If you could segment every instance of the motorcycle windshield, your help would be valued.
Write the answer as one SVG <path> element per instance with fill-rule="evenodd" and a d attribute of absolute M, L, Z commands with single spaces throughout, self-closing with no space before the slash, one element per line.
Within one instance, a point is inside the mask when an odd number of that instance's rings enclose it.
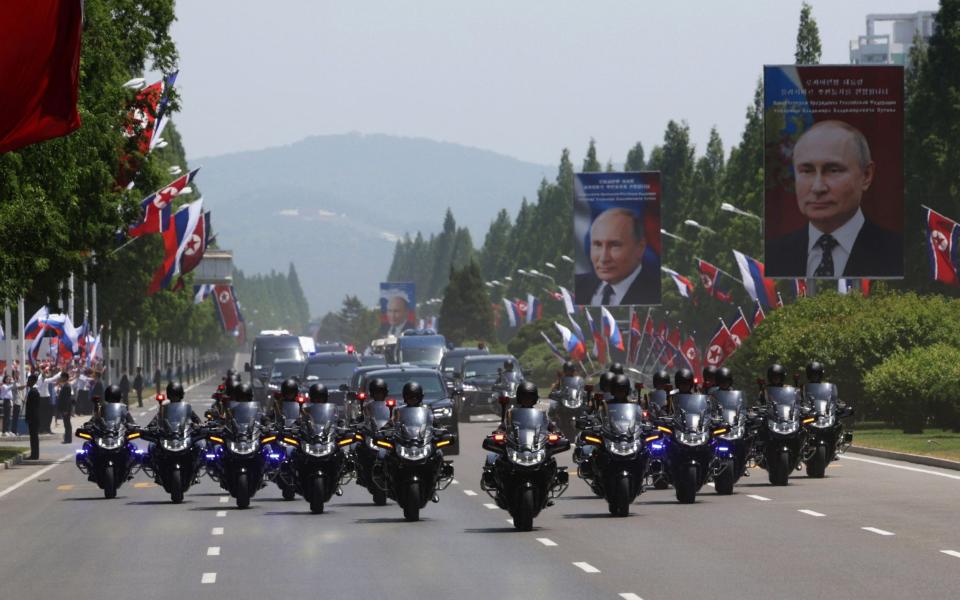
<path fill-rule="evenodd" d="M 294 422 L 300 415 L 300 404 L 296 402 L 281 402 L 281 412 L 284 419 L 288 425 Z"/>
<path fill-rule="evenodd" d="M 390 418 L 390 410 L 385 401 L 372 401 L 366 404 L 367 417 L 369 422 L 373 423 L 378 430 L 384 427 L 388 422 Z"/>
<path fill-rule="evenodd" d="M 517 407 L 511 410 L 511 421 L 514 437 L 516 444 L 523 448 L 534 448 L 538 445 L 540 436 L 546 431 L 547 427 L 545 415 L 542 411 L 534 408 L 527 408 Z"/>
<path fill-rule="evenodd" d="M 798 399 L 797 394 L 797 389 L 791 386 L 785 386 L 781 387 L 767 387 L 766 393 L 769 406 L 775 417 L 781 420 L 791 420 L 795 418 Z"/>
<path fill-rule="evenodd" d="M 649 404 L 653 407 L 659 408 L 661 412 L 665 412 L 667 410 L 668 402 L 668 393 L 663 390 L 655 390 L 649 394 Z"/>
<path fill-rule="evenodd" d="M 102 408 L 101 415 L 104 424 L 107 429 L 114 429 L 118 428 L 120 424 L 124 422 L 128 409 L 125 404 L 117 403 L 105 403 Z"/>
<path fill-rule="evenodd" d="M 804 386 L 804 395 L 815 410 L 817 414 L 822 415 L 830 414 L 836 402 L 834 385 L 827 383 L 819 383 L 817 384 L 808 384 Z"/>
<path fill-rule="evenodd" d="M 230 409 L 230 424 L 234 432 L 238 435 L 247 436 L 251 434 L 258 420 L 260 412 L 258 403 L 253 402 L 235 402 Z"/>
<path fill-rule="evenodd" d="M 675 418 L 685 431 L 700 431 L 706 424 L 706 418 L 709 407 L 709 401 L 707 396 L 702 394 L 676 394 L 673 399 Z"/>
<path fill-rule="evenodd" d="M 167 432 L 178 433 L 185 430 L 190 420 L 191 410 L 190 405 L 183 402 L 178 402 L 162 407 L 163 414 L 163 418 L 160 422 L 161 429 Z"/>
<path fill-rule="evenodd" d="M 583 378 L 578 376 L 572 377 L 563 377 L 562 382 L 563 386 L 569 389 L 578 390 L 582 388 L 584 384 L 583 382 Z"/>
<path fill-rule="evenodd" d="M 634 434 L 639 426 L 639 422 L 642 416 L 640 407 L 638 405 L 629 403 L 614 403 L 607 406 L 607 417 L 605 424 L 608 430 L 613 433 L 619 435 L 630 435 Z"/>
<path fill-rule="evenodd" d="M 407 440 L 420 440 L 426 438 L 432 423 L 432 413 L 428 408 L 421 406 L 416 407 L 403 407 L 397 410 L 397 416 L 398 430 L 402 439 Z"/>
<path fill-rule="evenodd" d="M 739 391 L 730 390 L 726 391 L 720 390 L 716 390 L 712 395 L 719 406 L 721 415 L 725 423 L 732 426 L 738 424 L 739 415 L 744 403 L 742 393 Z"/>
<path fill-rule="evenodd" d="M 326 434 L 338 424 L 338 414 L 337 405 L 329 404 L 308 404 L 303 407 L 304 417 L 305 415 L 304 424 L 306 432 L 311 436 L 321 436 Z"/>

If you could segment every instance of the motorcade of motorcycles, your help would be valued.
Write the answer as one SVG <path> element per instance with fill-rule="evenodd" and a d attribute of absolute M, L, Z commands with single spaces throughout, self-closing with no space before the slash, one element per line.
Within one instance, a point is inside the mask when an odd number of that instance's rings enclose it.
<path fill-rule="evenodd" d="M 207 430 L 207 447 L 205 453 L 205 465 L 207 474 L 235 499 L 238 508 L 247 508 L 252 498 L 274 473 L 283 459 L 283 455 L 270 445 L 278 438 L 275 433 L 264 431 L 261 422 L 262 414 L 258 402 L 232 402 L 224 416 L 224 425 Z"/>
<path fill-rule="evenodd" d="M 678 502 L 686 504 L 695 502 L 697 492 L 710 478 L 714 472 L 717 438 L 729 430 L 725 427 L 716 428 L 709 398 L 706 394 L 690 393 L 678 393 L 671 395 L 672 415 L 657 420 L 657 428 L 664 436 L 662 447 L 658 446 L 657 456 L 663 461 L 661 475 L 665 475 L 674 487 Z"/>
<path fill-rule="evenodd" d="M 609 512 L 614 516 L 623 517 L 628 515 L 630 504 L 643 492 L 648 460 L 646 444 L 660 439 L 660 434 L 654 429 L 643 426 L 643 407 L 634 403 L 610 403 L 601 412 L 599 424 L 585 427 L 579 437 L 577 443 L 594 447 L 585 460 L 578 465 L 578 476 L 586 481 L 596 495 L 607 500 Z"/>
<path fill-rule="evenodd" d="M 556 498 L 563 494 L 568 487 L 569 477 L 565 466 L 558 466 L 555 455 L 570 449 L 570 441 L 558 432 L 549 432 L 546 414 L 535 408 L 514 407 L 510 413 L 510 418 L 503 428 L 486 437 L 481 444 L 483 448 L 496 455 L 496 459 L 486 465 L 480 487 L 491 496 L 499 507 L 508 511 L 517 530 L 530 532 L 535 517 Z M 501 404 L 506 407 L 506 397 Z"/>
<path fill-rule="evenodd" d="M 294 488 L 309 504 L 312 513 L 317 514 L 324 512 L 324 506 L 335 494 L 342 495 L 342 487 L 352 479 L 353 462 L 347 450 L 354 441 L 353 430 L 343 426 L 337 406 L 329 403 L 309 403 L 302 405 L 298 425 L 285 428 L 280 439 L 293 448 L 287 458 Z"/>
<path fill-rule="evenodd" d="M 390 422 L 392 409 L 397 405 L 394 397 L 389 397 L 381 401 L 368 398 L 361 404 L 362 421 L 355 426 L 354 434 L 356 443 L 353 447 L 357 484 L 365 488 L 370 492 L 375 505 L 382 506 L 386 504 L 387 498 L 385 490 L 374 482 L 374 468 L 377 462 L 383 459 L 386 454 L 386 448 L 377 444 L 377 436 Z"/>
<path fill-rule="evenodd" d="M 648 447 L 649 458 L 648 463 L 648 477 L 652 486 L 658 490 L 666 489 L 670 484 L 670 479 L 665 464 L 667 440 L 662 439 L 649 442 Z M 668 419 L 671 414 L 670 396 L 668 391 L 656 389 L 647 394 L 645 406 L 651 422 Z"/>
<path fill-rule="evenodd" d="M 514 356 L 506 354 L 499 355 L 493 354 L 471 355 L 464 357 L 454 383 L 454 400 L 456 412 L 461 422 L 468 422 L 471 415 L 489 413 L 492 407 L 490 403 L 492 397 L 495 401 L 499 396 L 494 393 L 494 387 L 498 379 L 504 363 L 508 361 L 512 363 L 514 372 L 521 372 L 519 362 Z M 494 413 L 499 415 L 499 409 L 494 409 Z"/>
<path fill-rule="evenodd" d="M 187 490 L 194 484 L 199 482 L 199 477 L 202 471 L 205 433 L 202 429 L 194 427 L 191 417 L 193 413 L 191 405 L 185 402 L 176 402 L 159 407 L 155 426 L 141 429 L 141 439 L 150 443 L 141 463 L 142 470 L 169 494 L 172 502 L 176 504 L 181 503 Z M 161 403 L 164 399 L 162 393 L 158 398 Z"/>
<path fill-rule="evenodd" d="M 270 442 L 268 455 L 273 454 L 278 454 L 282 457 L 276 469 L 272 471 L 271 479 L 280 490 L 284 500 L 294 500 L 297 492 L 297 475 L 292 456 L 292 452 L 297 445 L 293 443 L 296 439 L 286 434 L 300 417 L 301 405 L 306 398 L 302 395 L 298 397 L 298 401 L 281 401 L 277 392 L 276 404 L 275 421 L 273 429 L 276 433 L 276 439 Z"/>
<path fill-rule="evenodd" d="M 388 498 L 395 500 L 402 507 L 405 521 L 419 521 L 421 511 L 429 501 L 439 502 L 438 492 L 446 489 L 452 481 L 454 472 L 452 461 L 444 461 L 443 448 L 453 444 L 454 435 L 441 428 L 434 428 L 431 408 L 424 406 L 404 406 L 394 410 L 393 421 L 390 426 L 377 433 L 375 437 L 376 446 L 385 450 L 384 456 L 373 467 L 373 483 L 384 491 Z"/>
<path fill-rule="evenodd" d="M 577 430 L 577 419 L 585 415 L 587 410 L 590 391 L 589 392 L 582 376 L 561 376 L 557 388 L 548 395 L 553 405 L 551 414 L 555 415 L 557 427 L 570 439 L 575 438 Z"/>
<path fill-rule="evenodd" d="M 734 486 L 741 477 L 748 474 L 747 464 L 752 454 L 757 432 L 756 421 L 750 418 L 742 392 L 738 390 L 722 390 L 716 387 L 711 395 L 717 407 L 719 428 L 727 428 L 725 432 L 719 434 L 714 443 L 715 459 L 712 477 L 716 493 L 723 495 L 732 494 Z"/>
<path fill-rule="evenodd" d="M 84 440 L 82 447 L 76 451 L 75 461 L 79 470 L 88 476 L 88 480 L 97 484 L 107 499 L 115 498 L 118 490 L 123 483 L 131 479 L 140 467 L 138 450 L 132 441 L 140 437 L 141 433 L 134 427 L 128 427 L 128 409 L 125 404 L 110 402 L 100 404 L 98 415 L 76 430 L 75 435 Z"/>
<path fill-rule="evenodd" d="M 804 459 L 807 475 L 812 478 L 824 478 L 828 464 L 833 461 L 851 445 L 853 437 L 852 431 L 848 431 L 843 420 L 853 415 L 853 407 L 840 405 L 836 385 L 829 383 L 808 383 L 802 387 L 803 404 L 807 410 L 803 421 L 807 436 L 804 454 Z"/>
<path fill-rule="evenodd" d="M 769 481 L 772 485 L 782 486 L 787 485 L 790 473 L 798 468 L 803 458 L 808 436 L 805 426 L 815 421 L 815 417 L 805 416 L 800 391 L 794 386 L 767 386 L 764 391 L 766 402 L 759 410 L 759 415 L 762 419 L 762 425 L 757 440 L 756 462 L 759 466 L 767 470 Z"/>

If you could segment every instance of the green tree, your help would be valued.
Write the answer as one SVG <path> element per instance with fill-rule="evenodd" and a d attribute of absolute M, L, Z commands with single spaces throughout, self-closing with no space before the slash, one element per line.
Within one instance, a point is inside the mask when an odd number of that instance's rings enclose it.
<path fill-rule="evenodd" d="M 439 320 L 440 332 L 457 345 L 468 339 L 475 340 L 487 340 L 493 338 L 493 313 L 489 297 L 481 275 L 479 267 L 474 260 L 462 269 L 450 271 L 449 281 L 440 310 Z"/>
<path fill-rule="evenodd" d="M 602 170 L 601 164 L 597 158 L 595 143 L 595 139 L 591 138 L 585 159 L 584 158 L 582 172 L 598 172 Z"/>
<path fill-rule="evenodd" d="M 624 167 L 624 170 L 628 172 L 633 171 L 640 171 L 644 170 L 646 166 L 645 159 L 644 149 L 641 142 L 637 142 L 628 152 Z"/>
<path fill-rule="evenodd" d="M 799 65 L 814 65 L 820 63 L 821 53 L 821 46 L 818 27 L 815 19 L 812 15 L 812 7 L 808 3 L 804 2 L 801 8 L 800 18 L 796 44 L 795 59 L 795 63 Z"/>

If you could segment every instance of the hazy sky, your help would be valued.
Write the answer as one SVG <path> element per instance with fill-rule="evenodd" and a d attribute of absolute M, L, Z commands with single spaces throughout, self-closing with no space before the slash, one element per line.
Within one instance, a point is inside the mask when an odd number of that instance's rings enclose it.
<path fill-rule="evenodd" d="M 327 1 L 319 0 L 179 0 L 173 34 L 180 50 L 182 111 L 176 118 L 191 158 L 285 144 L 312 135 L 354 131 L 424 137 L 474 146 L 542 164 L 556 164 L 561 147 L 570 147 L 578 163 L 591 136 L 597 140 L 600 159 L 622 162 L 628 149 L 639 139 L 648 151 L 661 140 L 668 119 L 687 120 L 700 153 L 714 124 L 728 147 L 737 142 L 762 64 L 792 63 L 801 0 L 672 1 L 454 0 Z M 865 31 L 865 14 L 936 9 L 937 0 L 813 0 L 814 15 L 820 27 L 824 63 L 849 63 L 849 41 Z"/>

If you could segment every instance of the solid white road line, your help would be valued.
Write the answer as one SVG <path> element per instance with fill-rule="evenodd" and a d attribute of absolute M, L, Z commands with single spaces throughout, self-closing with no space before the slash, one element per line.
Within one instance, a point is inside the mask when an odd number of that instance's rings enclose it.
<path fill-rule="evenodd" d="M 808 509 L 800 509 L 797 511 L 811 516 L 818 517 L 822 517 L 826 516 L 825 514 L 821 513 Z"/>
<path fill-rule="evenodd" d="M 211 535 L 216 536 L 222 536 L 224 533 L 224 528 L 222 527 L 216 527 L 211 529 Z"/>
<path fill-rule="evenodd" d="M 572 564 L 587 573 L 600 573 L 600 570 L 586 562 L 573 562 Z"/>
<path fill-rule="evenodd" d="M 862 527 L 861 529 L 884 536 L 894 536 L 895 534 L 891 532 L 873 527 Z"/>
<path fill-rule="evenodd" d="M 632 593 L 620 593 L 619 596 L 624 600 L 643 600 L 641 597 L 636 594 Z"/>
<path fill-rule="evenodd" d="M 558 545 L 557 543 L 553 541 L 548 538 L 536 538 L 538 542 L 539 542 L 545 546 L 549 547 L 553 547 Z"/>
<path fill-rule="evenodd" d="M 842 455 L 842 460 L 849 460 L 861 462 L 894 468 L 909 471 L 937 476 L 956 480 L 960 480 L 960 475 L 956 475 L 944 473 L 913 467 L 902 465 L 898 465 L 880 461 L 856 457 L 851 457 L 846 455 Z"/>
<path fill-rule="evenodd" d="M 59 459 L 54 463 L 43 468 L 36 472 L 29 475 L 23 479 L 0 492 L 0 498 L 4 497 L 32 480 L 41 476 L 64 462 L 75 455 L 71 453 Z"/>
<path fill-rule="evenodd" d="M 957 558 L 960 558 L 960 552 L 953 550 L 941 550 L 941 553 Z"/>
<path fill-rule="evenodd" d="M 221 510 L 216 512 L 216 517 L 226 517 L 227 515 L 227 511 L 223 510 Z"/>
<path fill-rule="evenodd" d="M 212 547 L 208 547 L 206 555 L 209 556 L 220 556 L 221 547 L 217 546 L 210 546 Z"/>
<path fill-rule="evenodd" d="M 463 490 L 464 494 L 468 496 L 477 496 L 477 494 L 475 491 L 471 490 Z"/>
<path fill-rule="evenodd" d="M 760 501 L 771 501 L 771 499 L 763 496 L 757 495 L 747 495 L 747 497 Z"/>
<path fill-rule="evenodd" d="M 498 508 L 496 504 L 490 503 L 486 503 L 482 505 L 488 509 L 494 510 Z"/>
<path fill-rule="evenodd" d="M 216 572 L 208 572 L 202 574 L 202 578 L 201 583 L 204 584 L 212 584 L 216 582 Z"/>

